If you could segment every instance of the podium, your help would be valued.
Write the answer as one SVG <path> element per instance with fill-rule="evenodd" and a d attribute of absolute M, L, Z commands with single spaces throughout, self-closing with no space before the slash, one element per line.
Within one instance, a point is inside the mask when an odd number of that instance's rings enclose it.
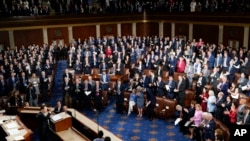
<path fill-rule="evenodd" d="M 33 132 L 23 124 L 19 117 L 20 116 L 11 116 L 3 115 L 5 116 L 0 116 L 0 125 L 1 129 L 0 138 L 1 141 L 32 141 L 32 138 Z"/>
<path fill-rule="evenodd" d="M 67 130 L 72 127 L 72 117 L 66 113 L 64 112 L 57 114 L 52 116 L 51 119 L 51 124 L 52 128 L 55 132 L 59 132 L 62 131 Z"/>

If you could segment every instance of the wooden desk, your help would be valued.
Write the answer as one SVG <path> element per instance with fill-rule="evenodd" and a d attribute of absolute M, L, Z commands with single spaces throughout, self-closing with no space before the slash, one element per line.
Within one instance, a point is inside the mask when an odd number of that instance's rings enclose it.
<path fill-rule="evenodd" d="M 59 132 L 62 131 L 67 130 L 72 127 L 72 121 L 71 116 L 67 114 L 64 112 L 57 114 L 52 116 L 51 118 L 52 128 L 53 128 L 55 132 Z M 53 116 L 55 117 L 56 116 L 61 118 L 57 121 L 52 120 L 54 119 Z"/>
<path fill-rule="evenodd" d="M 121 139 L 115 135 L 111 132 L 99 125 L 94 121 L 90 119 L 81 113 L 74 109 L 70 109 L 72 108 L 68 109 L 72 112 L 74 119 L 75 119 L 97 134 L 98 133 L 97 129 L 102 130 L 104 134 L 104 136 L 109 136 L 112 140 L 117 141 L 122 141 L 122 139 Z"/>
<path fill-rule="evenodd" d="M 69 128 L 68 130 L 65 130 L 58 132 L 57 133 L 62 140 L 67 141 L 91 141 L 91 140 L 87 138 L 87 137 L 83 135 L 73 128 Z"/>
<path fill-rule="evenodd" d="M 84 115 L 76 110 L 71 108 L 68 109 L 72 112 L 73 116 L 71 119 L 73 120 L 72 123 L 72 128 L 70 128 L 67 130 L 56 132 L 56 133 L 60 138 L 62 140 L 69 141 L 67 140 L 71 135 L 75 137 L 71 137 L 74 139 L 77 139 L 81 137 L 83 141 L 86 140 L 88 141 L 93 139 L 87 137 L 89 132 L 82 132 L 76 128 L 73 121 L 77 121 L 77 126 L 89 128 L 87 129 L 96 135 L 93 136 L 97 137 L 97 133 L 98 133 L 97 129 L 101 130 L 104 132 L 104 136 L 108 136 L 112 138 L 112 140 L 117 141 L 122 141 L 122 140 L 111 132 L 99 125 L 95 122 Z M 23 109 L 20 109 L 20 114 L 23 115 L 35 115 L 41 110 L 34 110 L 37 108 L 31 108 L 33 109 L 27 108 Z M 66 136 L 67 133 L 70 136 Z M 36 122 L 35 120 L 32 122 Z M 65 114 L 64 112 L 63 114 Z"/>
<path fill-rule="evenodd" d="M 17 140 L 15 141 L 22 140 L 27 141 L 31 141 L 33 140 L 32 137 L 33 132 L 24 125 L 18 116 L 1 116 L 0 119 L 1 123 L 2 123 L 1 126 L 6 135 L 5 138 L 1 137 L 1 140 L 12 141 Z M 6 122 L 3 123 L 3 121 L 4 121 Z"/>

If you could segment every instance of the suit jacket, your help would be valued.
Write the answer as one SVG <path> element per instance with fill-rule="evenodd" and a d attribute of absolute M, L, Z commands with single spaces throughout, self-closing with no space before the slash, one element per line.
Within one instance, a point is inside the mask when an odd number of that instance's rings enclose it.
<path fill-rule="evenodd" d="M 159 81 L 155 82 L 159 84 L 156 85 L 157 91 L 157 95 L 159 96 L 163 96 L 164 94 L 165 87 L 164 89 L 165 85 L 163 81 L 157 82 Z"/>
<path fill-rule="evenodd" d="M 249 109 L 246 116 L 245 114 L 245 117 L 243 118 L 245 118 L 243 122 L 244 122 L 245 125 L 250 125 L 250 112 Z"/>
<path fill-rule="evenodd" d="M 209 69 L 213 68 L 214 66 L 215 59 L 214 55 L 211 54 L 209 58 L 208 59 L 208 65 Z"/>
<path fill-rule="evenodd" d="M 124 64 L 123 63 L 120 63 L 120 67 L 118 66 L 118 64 L 116 64 L 117 69 L 120 69 L 116 71 L 116 73 L 118 75 L 124 74 Z M 118 68 L 119 67 L 119 68 Z"/>
<path fill-rule="evenodd" d="M 18 89 L 18 82 L 19 82 L 17 77 L 14 77 L 14 81 L 11 77 L 8 79 L 8 86 L 10 91 L 15 90 L 13 89 Z"/>
<path fill-rule="evenodd" d="M 70 79 L 71 82 L 73 79 L 73 77 L 71 73 L 68 73 L 68 76 Z M 67 76 L 65 72 L 63 75 L 63 79 L 64 78 Z"/>
<path fill-rule="evenodd" d="M 75 72 L 75 74 L 82 74 L 83 69 L 81 64 L 79 63 L 80 64 L 75 64 L 73 68 L 74 68 Z"/>
<path fill-rule="evenodd" d="M 37 115 L 37 120 L 38 118 L 37 124 L 38 122 L 38 129 L 40 134 L 41 132 L 41 135 L 47 135 L 45 134 L 49 132 L 49 124 L 48 123 L 50 122 L 48 122 L 50 118 L 50 114 L 51 115 L 49 112 L 46 116 L 41 112 L 40 111 Z"/>
<path fill-rule="evenodd" d="M 223 83 L 221 83 L 220 90 L 220 91 L 224 93 L 224 97 L 225 96 L 227 95 L 227 91 L 229 87 L 229 83 L 227 82 Z"/>
<path fill-rule="evenodd" d="M 59 109 L 59 107 L 55 107 L 53 112 L 56 114 L 63 112 L 63 107 L 62 105 Z"/>
<path fill-rule="evenodd" d="M 223 62 L 223 61 L 222 57 L 218 57 L 220 58 L 216 57 L 214 61 L 214 67 L 221 67 Z"/>
<path fill-rule="evenodd" d="M 161 68 L 157 68 L 155 72 L 155 76 L 163 76 L 163 68 L 159 69 Z"/>
<path fill-rule="evenodd" d="M 18 97 L 12 96 L 11 96 L 9 101 L 11 106 L 15 106 L 19 107 L 23 105 L 22 103 L 22 99 L 20 95 L 16 96 Z"/>
<path fill-rule="evenodd" d="M 116 102 L 120 104 L 124 102 L 124 94 L 125 86 L 122 84 L 120 85 L 120 89 L 118 88 L 118 84 L 116 84 L 114 88 L 114 90 L 116 94 Z"/>
<path fill-rule="evenodd" d="M 168 92 L 173 92 L 176 87 L 176 82 L 175 84 L 174 80 L 170 81 L 169 80 L 164 84 L 169 86 L 169 88 Z"/>
<path fill-rule="evenodd" d="M 214 137 L 214 133 L 216 126 L 216 124 L 214 120 L 213 119 L 209 121 L 208 122 L 204 128 L 204 138 L 207 139 L 214 140 L 215 136 Z"/>
<path fill-rule="evenodd" d="M 178 93 L 179 97 L 184 98 L 185 96 L 185 88 L 186 88 L 185 84 L 185 80 L 183 79 L 180 84 L 178 88 L 179 81 L 178 81 L 176 86 L 178 90 Z"/>
<path fill-rule="evenodd" d="M 4 82 L 3 84 L 0 79 L 0 96 L 7 95 L 7 85 L 5 80 L 3 80 Z"/>

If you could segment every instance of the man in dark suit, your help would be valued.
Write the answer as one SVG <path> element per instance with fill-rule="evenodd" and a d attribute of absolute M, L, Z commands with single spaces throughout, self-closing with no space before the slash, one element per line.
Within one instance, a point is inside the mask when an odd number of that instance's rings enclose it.
<path fill-rule="evenodd" d="M 174 75 L 174 73 L 176 68 L 177 60 L 175 57 L 173 53 L 171 53 L 170 56 L 169 61 L 168 59 L 169 65 L 169 75 Z"/>
<path fill-rule="evenodd" d="M 82 84 L 83 94 L 84 105 L 86 109 L 90 110 L 92 105 L 91 106 L 91 101 L 92 89 L 90 84 L 87 79 L 83 81 L 85 82 Z"/>
<path fill-rule="evenodd" d="M 116 107 L 117 113 L 123 114 L 124 106 L 123 108 L 124 98 L 124 93 L 125 87 L 122 83 L 121 80 L 118 80 L 116 85 L 115 86 L 114 91 L 116 95 Z"/>
<path fill-rule="evenodd" d="M 117 75 L 121 75 L 124 74 L 124 64 L 122 63 L 120 58 L 118 58 L 117 61 L 116 68 L 117 66 L 116 73 Z"/>
<path fill-rule="evenodd" d="M 222 81 L 217 87 L 218 90 L 222 92 L 223 92 L 224 96 L 223 94 L 224 101 L 225 100 L 228 93 L 227 91 L 229 88 L 229 83 L 227 81 L 227 77 L 224 76 L 222 79 Z"/>
<path fill-rule="evenodd" d="M 101 88 L 103 90 L 108 90 L 110 81 L 110 77 L 109 76 L 106 72 L 106 70 L 104 70 L 103 69 L 102 74 L 100 78 Z"/>
<path fill-rule="evenodd" d="M 66 68 L 64 74 L 63 75 L 63 79 L 66 77 L 68 77 L 70 81 L 73 81 L 73 77 L 71 73 L 69 72 L 68 68 Z"/>
<path fill-rule="evenodd" d="M 93 91 L 94 106 L 94 111 L 101 111 L 102 109 L 102 91 L 100 86 L 100 82 L 98 81 L 94 82 L 96 83 L 94 88 Z"/>
<path fill-rule="evenodd" d="M 228 78 L 228 79 L 231 84 L 234 80 L 235 74 L 237 71 L 237 70 L 233 64 L 234 62 L 234 60 L 231 60 L 227 70 Z"/>
<path fill-rule="evenodd" d="M 29 84 L 28 79 L 26 76 L 25 72 L 21 72 L 21 75 L 19 79 L 20 80 L 20 84 L 19 87 L 20 93 L 26 93 L 27 92 L 28 82 Z"/>
<path fill-rule="evenodd" d="M 75 108 L 81 108 L 83 105 L 83 94 L 82 96 L 83 91 L 81 83 L 81 78 L 77 78 L 76 77 L 75 82 L 72 87 L 72 107 Z"/>
<path fill-rule="evenodd" d="M 197 102 L 200 103 L 201 102 L 200 95 L 201 94 L 202 94 L 203 89 L 206 84 L 206 79 L 203 75 L 203 72 L 200 72 L 197 83 L 196 88 L 196 97 L 195 97 Z"/>
<path fill-rule="evenodd" d="M 203 127 L 203 136 L 205 140 L 211 140 L 211 141 L 215 140 L 215 134 L 214 136 L 216 125 L 216 124 L 211 113 L 207 113 L 205 116 L 205 118 L 207 122 Z"/>
<path fill-rule="evenodd" d="M 64 91 L 63 96 L 63 100 L 64 104 L 70 107 L 72 107 L 72 96 L 71 98 L 72 91 L 72 85 L 73 85 L 71 81 L 70 81 L 68 77 L 66 77 L 64 78 L 63 89 Z"/>
<path fill-rule="evenodd" d="M 219 72 L 219 68 L 218 67 L 214 67 L 213 71 L 209 77 L 210 79 L 210 83 L 213 87 L 215 95 L 216 93 L 217 95 L 217 86 L 219 83 L 219 76 L 220 76 Z"/>
<path fill-rule="evenodd" d="M 159 76 L 157 77 L 156 86 L 156 90 L 157 94 L 155 95 L 162 97 L 164 96 L 165 92 L 164 90 L 166 89 L 164 89 L 165 85 L 163 81 L 161 76 Z"/>
<path fill-rule="evenodd" d="M 148 87 L 149 79 L 145 73 L 142 75 L 142 77 L 140 81 L 140 86 L 145 88 Z"/>
<path fill-rule="evenodd" d="M 173 79 L 173 76 L 169 76 L 169 78 L 167 82 L 165 83 L 166 87 L 167 94 L 167 98 L 172 99 L 176 98 L 175 97 L 174 92 L 174 88 L 175 90 L 176 85 Z"/>
<path fill-rule="evenodd" d="M 82 74 L 83 71 L 82 64 L 80 64 L 79 60 L 76 60 L 76 62 L 73 67 L 75 72 L 75 74 Z"/>
<path fill-rule="evenodd" d="M 47 102 L 48 101 L 48 97 L 49 85 L 49 79 L 45 72 L 46 71 L 42 71 L 39 80 L 40 78 L 40 90 L 42 98 L 42 100 L 41 98 L 42 102 Z"/>
<path fill-rule="evenodd" d="M 7 85 L 5 84 L 7 84 L 5 80 L 4 81 L 4 77 L 1 73 L 0 75 L 0 96 L 4 96 L 8 94 L 7 87 Z"/>
<path fill-rule="evenodd" d="M 42 110 L 37 114 L 38 131 L 40 140 L 41 141 L 50 141 L 50 136 L 49 132 L 50 134 L 49 120 L 51 115 L 48 111 L 48 109 L 46 105 L 42 105 L 40 109 Z"/>
<path fill-rule="evenodd" d="M 150 73 L 148 85 L 148 88 L 150 88 L 155 96 L 156 94 L 156 84 L 157 78 L 154 73 L 153 71 L 148 72 Z"/>
<path fill-rule="evenodd" d="M 174 92 L 176 92 L 177 96 L 176 94 L 177 99 L 177 103 L 183 106 L 184 102 L 185 94 L 185 81 L 184 81 L 182 76 L 180 75 L 179 74 L 178 79 L 177 86 L 175 90 L 174 88 Z"/>
<path fill-rule="evenodd" d="M 14 90 L 18 90 L 18 88 L 19 82 L 17 77 L 16 77 L 14 72 L 12 72 L 11 75 L 11 77 L 9 77 L 8 82 L 8 87 L 10 92 L 12 92 Z"/>
<path fill-rule="evenodd" d="M 63 108 L 62 104 L 60 100 L 58 100 L 55 107 L 53 112 L 56 114 L 63 112 Z"/>
<path fill-rule="evenodd" d="M 152 93 L 151 89 L 146 88 L 145 91 L 146 89 L 147 100 L 146 104 L 147 114 L 147 118 L 152 121 L 154 116 L 154 110 L 156 103 L 156 98 L 154 94 Z"/>

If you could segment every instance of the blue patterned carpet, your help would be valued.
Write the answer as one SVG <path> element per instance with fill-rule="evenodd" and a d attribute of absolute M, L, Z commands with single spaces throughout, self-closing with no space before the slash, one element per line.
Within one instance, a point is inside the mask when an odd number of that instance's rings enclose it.
<path fill-rule="evenodd" d="M 179 128 L 174 125 L 174 120 L 170 119 L 166 121 L 161 119 L 155 119 L 152 121 L 146 120 L 144 117 L 140 118 L 136 117 L 136 113 L 133 113 L 129 116 L 125 115 L 117 114 L 115 110 L 115 103 L 112 99 L 112 101 L 103 111 L 98 114 L 92 111 L 82 110 L 84 114 L 98 123 L 98 124 L 112 132 L 121 138 L 125 141 L 185 141 L 190 140 L 183 135 L 183 134 L 179 132 Z M 63 81 L 62 76 L 67 65 L 65 60 L 61 61 L 58 61 L 56 73 L 54 83 L 53 96 L 51 100 L 51 106 L 55 106 L 57 100 L 62 98 L 62 91 L 63 93 L 62 84 Z"/>

